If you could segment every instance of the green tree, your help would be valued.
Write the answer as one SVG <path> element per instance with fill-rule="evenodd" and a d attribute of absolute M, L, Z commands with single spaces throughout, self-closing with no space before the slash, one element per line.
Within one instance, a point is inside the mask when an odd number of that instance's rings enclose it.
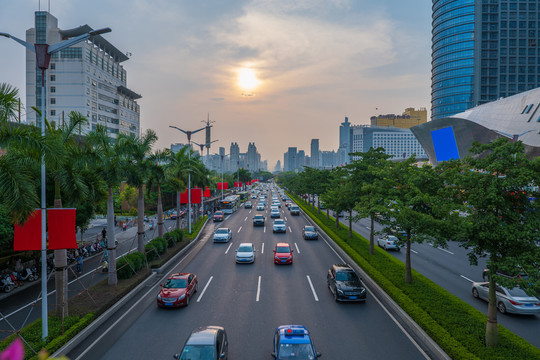
<path fill-rule="evenodd" d="M 19 98 L 18 89 L 6 83 L 0 83 L 0 122 L 13 121 L 17 119 L 17 115 L 19 103 Z"/>
<path fill-rule="evenodd" d="M 167 179 L 166 177 L 165 166 L 160 163 L 167 161 L 167 160 L 171 155 L 171 151 L 168 149 L 155 151 L 150 158 L 150 174 L 147 185 L 147 192 L 151 192 L 153 188 L 157 188 L 157 220 L 158 236 L 162 238 L 164 233 L 163 224 L 163 215 L 162 192 L 162 186 L 166 183 Z"/>
<path fill-rule="evenodd" d="M 371 223 L 370 228 L 370 254 L 374 253 L 375 218 L 381 213 L 385 211 L 384 205 L 384 199 L 386 196 L 386 187 L 381 183 L 385 176 L 388 168 L 390 155 L 386 154 L 383 148 L 371 149 L 364 153 L 356 153 L 352 154 L 357 160 L 346 166 L 350 171 L 351 174 L 350 181 L 358 191 L 358 200 L 356 203 L 355 210 L 358 214 L 356 217 L 357 220 L 368 217 Z"/>
<path fill-rule="evenodd" d="M 184 192 L 187 187 L 188 182 L 189 160 L 189 147 L 184 146 L 177 152 L 171 154 L 165 170 L 168 184 L 176 191 L 176 210 L 178 215 L 176 219 L 176 228 L 180 229 L 180 192 Z"/>
<path fill-rule="evenodd" d="M 151 163 L 150 158 L 153 144 L 157 141 L 157 136 L 154 131 L 149 129 L 140 137 L 133 135 L 123 135 L 119 136 L 118 140 L 122 147 L 126 149 L 125 153 L 126 157 L 125 175 L 129 184 L 137 188 L 138 192 L 138 251 L 143 253 L 145 252 L 144 235 L 144 187 L 150 176 Z"/>
<path fill-rule="evenodd" d="M 488 317 L 486 328 L 486 346 L 496 346 L 498 342 L 497 317 L 497 306 L 495 288 L 496 283 L 510 287 L 518 285 L 514 280 L 496 275 L 501 271 L 519 272 L 525 269 L 536 269 L 529 273 L 531 279 L 527 282 L 520 282 L 520 286 L 527 288 L 530 284 L 538 284 L 538 263 L 540 248 L 535 244 L 540 226 L 540 216 L 538 216 L 538 205 L 529 201 L 528 196 L 532 195 L 538 197 L 538 193 L 527 193 L 526 189 L 531 188 L 530 185 L 538 185 L 538 163 L 533 163 L 525 156 L 522 142 L 513 143 L 502 138 L 486 145 L 474 143 L 469 153 L 474 154 L 463 161 L 463 167 L 453 180 L 462 194 L 462 201 L 468 205 L 467 216 L 462 218 L 459 228 L 459 239 L 464 247 L 470 250 L 468 254 L 471 263 L 476 264 L 479 257 L 488 256 L 489 282 L 489 294 Z M 521 269 L 515 268 L 518 263 Z"/>

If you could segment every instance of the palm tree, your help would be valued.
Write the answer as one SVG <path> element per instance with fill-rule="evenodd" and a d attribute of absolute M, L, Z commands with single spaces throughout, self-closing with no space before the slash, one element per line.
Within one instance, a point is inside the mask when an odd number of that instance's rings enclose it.
<path fill-rule="evenodd" d="M 180 229 L 180 193 L 186 189 L 188 180 L 189 160 L 189 147 L 185 146 L 176 153 L 171 153 L 166 170 L 166 175 L 168 182 L 175 191 L 176 189 L 177 209 L 176 228 Z"/>
<path fill-rule="evenodd" d="M 161 163 L 159 162 L 166 161 L 171 155 L 170 149 L 166 149 L 161 151 L 156 151 L 150 158 L 150 176 L 147 183 L 147 192 L 150 192 L 152 188 L 157 187 L 158 194 L 157 209 L 157 216 L 158 236 L 162 237 L 164 233 L 163 226 L 163 209 L 161 193 L 161 188 L 163 184 L 167 181 L 165 169 L 165 166 L 159 164 Z"/>
<path fill-rule="evenodd" d="M 0 122 L 14 120 L 17 118 L 17 111 L 19 104 L 18 89 L 6 83 L 0 83 Z"/>
<path fill-rule="evenodd" d="M 150 175 L 150 170 L 151 162 L 149 158 L 152 150 L 152 146 L 157 140 L 157 136 L 155 132 L 149 129 L 141 138 L 134 135 L 123 135 L 119 136 L 120 143 L 126 146 L 126 153 L 127 157 L 126 166 L 126 175 L 128 184 L 138 189 L 138 251 L 143 253 L 145 252 L 144 243 L 144 187 Z"/>
<path fill-rule="evenodd" d="M 115 236 L 114 209 L 113 188 L 121 183 L 122 177 L 122 165 L 124 158 L 125 149 L 122 148 L 120 143 L 115 141 L 108 136 L 106 128 L 98 124 L 97 129 L 87 135 L 87 140 L 93 148 L 98 159 L 99 165 L 95 170 L 106 184 L 108 196 L 107 199 L 107 247 L 109 252 L 108 281 L 108 285 L 116 285 L 118 281 L 116 270 L 116 245 Z"/>

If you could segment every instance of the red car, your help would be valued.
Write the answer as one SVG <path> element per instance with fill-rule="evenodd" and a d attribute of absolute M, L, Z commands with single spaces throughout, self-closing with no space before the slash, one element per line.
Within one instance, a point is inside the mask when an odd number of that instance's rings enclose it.
<path fill-rule="evenodd" d="M 223 221 L 224 219 L 224 215 L 222 211 L 216 211 L 214 214 L 213 220 L 214 222 Z"/>
<path fill-rule="evenodd" d="M 273 250 L 274 254 L 274 263 L 277 264 L 292 264 L 293 262 L 293 250 L 288 243 L 277 243 L 275 249 Z"/>
<path fill-rule="evenodd" d="M 170 276 L 165 284 L 161 284 L 162 288 L 160 292 L 157 296 L 157 305 L 161 307 L 177 307 L 189 305 L 190 298 L 198 290 L 198 283 L 196 275 L 189 273 L 175 273 Z"/>

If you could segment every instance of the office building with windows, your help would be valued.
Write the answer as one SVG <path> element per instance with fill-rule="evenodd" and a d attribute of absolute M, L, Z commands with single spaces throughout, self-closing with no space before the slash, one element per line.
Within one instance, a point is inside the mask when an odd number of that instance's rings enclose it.
<path fill-rule="evenodd" d="M 142 97 L 127 87 L 127 72 L 121 64 L 129 58 L 99 34 L 90 40 L 81 42 L 52 55 L 45 79 L 47 104 L 45 109 L 41 109 L 41 71 L 37 67 L 34 53 L 26 51 L 26 94 L 27 122 L 38 125 L 41 120 L 30 107 L 35 107 L 46 113 L 49 121 L 59 123 L 68 121 L 68 116 L 71 111 L 79 112 L 88 119 L 88 123 L 80 132 L 84 134 L 96 128 L 98 124 L 106 127 L 108 133 L 113 137 L 120 133 L 140 135 L 140 108 L 136 101 Z M 35 16 L 35 27 L 26 31 L 26 41 L 30 43 L 45 43 L 51 45 L 86 33 L 94 29 L 87 25 L 67 30 L 58 29 L 58 19 L 46 11 L 36 11 Z"/>
<path fill-rule="evenodd" d="M 539 51 L 540 7 L 538 1 L 512 0 L 433 0 L 432 7 L 432 107 L 431 116 L 432 120 L 444 118 L 485 103 L 540 87 L 540 56 Z"/>
<path fill-rule="evenodd" d="M 315 168 L 319 168 L 319 139 L 312 139 L 311 142 L 310 164 L 311 167 Z"/>

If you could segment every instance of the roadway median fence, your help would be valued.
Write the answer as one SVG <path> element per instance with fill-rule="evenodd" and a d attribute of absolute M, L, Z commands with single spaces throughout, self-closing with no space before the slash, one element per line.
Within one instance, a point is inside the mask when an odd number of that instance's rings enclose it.
<path fill-rule="evenodd" d="M 287 193 L 316 224 L 372 278 L 452 359 L 480 359 L 491 360 L 496 359 L 507 360 L 540 359 L 540 349 L 498 324 L 499 344 L 495 347 L 485 347 L 485 336 L 487 316 L 419 273 L 413 270 L 413 283 L 404 283 L 405 264 L 376 246 L 373 256 L 369 254 L 369 241 L 355 232 L 350 239 L 348 227 L 340 223 L 337 228 L 334 218 L 327 219 L 325 214 L 320 213 L 307 202 L 294 194 Z"/>

